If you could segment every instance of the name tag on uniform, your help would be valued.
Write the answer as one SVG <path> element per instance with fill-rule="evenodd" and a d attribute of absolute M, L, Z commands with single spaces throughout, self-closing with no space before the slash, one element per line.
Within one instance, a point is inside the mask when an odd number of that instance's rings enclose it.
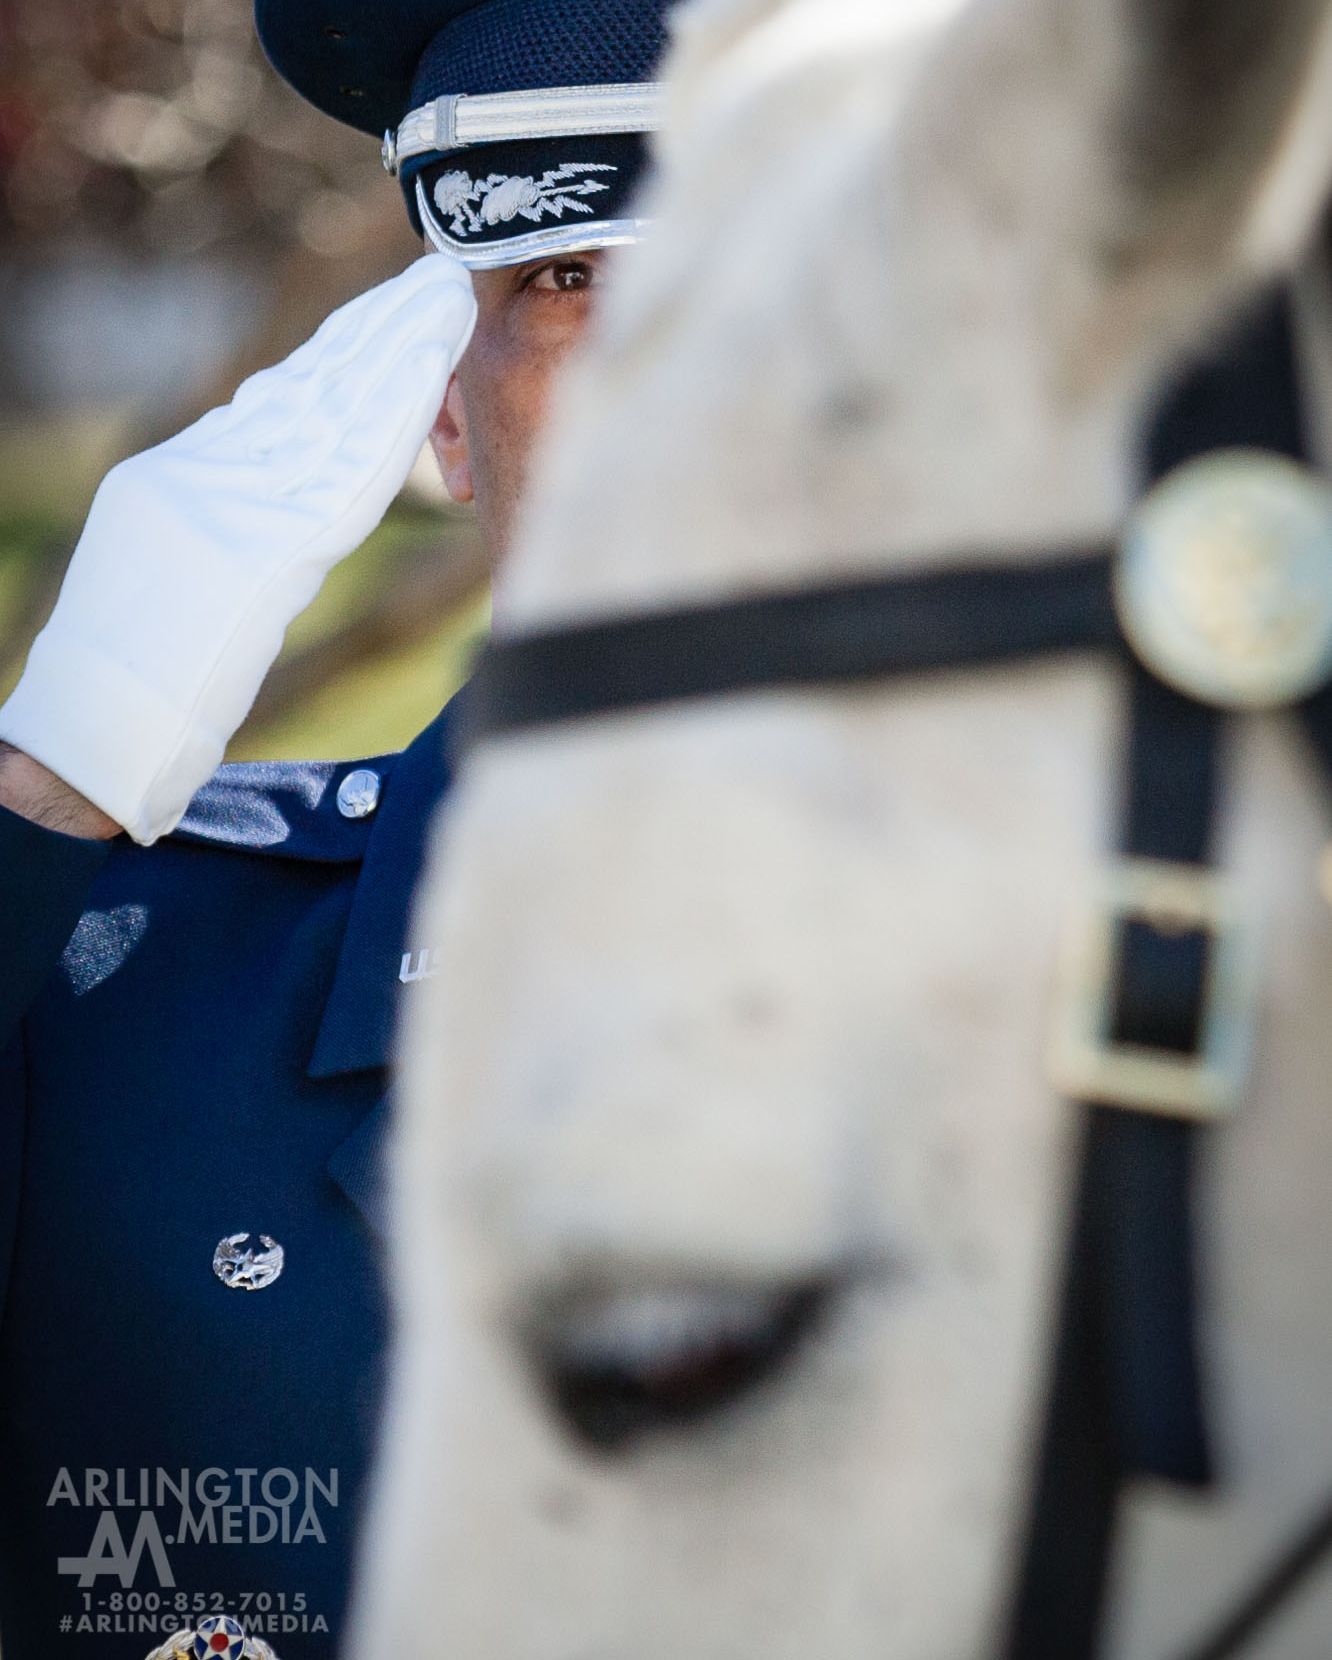
<path fill-rule="evenodd" d="M 415 952 L 409 951 L 402 956 L 399 978 L 401 983 L 407 984 L 434 977 L 439 973 L 442 963 L 442 948 L 426 948 Z"/>

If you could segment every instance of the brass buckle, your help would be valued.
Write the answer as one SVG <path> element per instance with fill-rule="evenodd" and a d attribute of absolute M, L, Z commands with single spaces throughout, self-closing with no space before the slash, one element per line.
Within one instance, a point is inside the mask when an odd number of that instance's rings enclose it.
<path fill-rule="evenodd" d="M 1050 1074 L 1059 1091 L 1075 1099 L 1200 1121 L 1214 1121 L 1231 1115 L 1238 1107 L 1248 1073 L 1257 1012 L 1256 954 L 1253 930 L 1231 882 L 1209 870 L 1186 864 L 1127 858 L 1106 867 L 1065 947 L 1056 993 L 1056 1014 L 1049 1060 Z M 1209 940 L 1198 1050 L 1190 1055 L 1110 1040 L 1116 944 L 1121 924 L 1137 919 L 1164 933 L 1201 931 Z"/>

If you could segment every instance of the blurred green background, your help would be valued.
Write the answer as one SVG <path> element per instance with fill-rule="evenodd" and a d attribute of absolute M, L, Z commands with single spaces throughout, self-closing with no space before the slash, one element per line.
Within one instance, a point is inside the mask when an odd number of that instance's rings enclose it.
<path fill-rule="evenodd" d="M 231 393 L 249 371 L 286 355 L 338 304 L 418 256 L 396 184 L 380 169 L 377 143 L 309 110 L 269 69 L 253 35 L 249 0 L 0 0 L 0 697 L 9 689 L 50 606 L 98 480 L 113 462 L 170 434 Z M 448 502 L 426 457 L 378 533 L 332 575 L 315 604 L 290 630 L 284 652 L 233 747 L 232 756 L 360 757 L 403 746 L 460 683 L 489 618 L 484 571 L 468 511 Z"/>

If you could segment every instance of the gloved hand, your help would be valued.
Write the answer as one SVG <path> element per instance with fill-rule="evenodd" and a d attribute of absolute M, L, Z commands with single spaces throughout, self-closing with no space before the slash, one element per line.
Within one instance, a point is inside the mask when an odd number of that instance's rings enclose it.
<path fill-rule="evenodd" d="M 469 273 L 451 257 L 434 253 L 337 311 L 289 359 L 246 380 L 232 400 L 176 437 L 113 468 L 97 493 L 51 619 L 34 644 L 19 685 L 0 711 L 0 737 L 37 759 L 146 845 L 175 827 L 193 795 L 221 762 L 227 743 L 249 710 L 292 620 L 312 601 L 329 569 L 358 546 L 380 520 L 404 482 L 432 425 L 476 320 Z"/>

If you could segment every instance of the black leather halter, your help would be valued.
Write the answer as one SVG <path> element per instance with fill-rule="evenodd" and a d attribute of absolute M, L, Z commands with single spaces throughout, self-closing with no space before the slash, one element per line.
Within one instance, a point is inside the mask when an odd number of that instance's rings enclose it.
<path fill-rule="evenodd" d="M 852 579 L 591 623 L 494 642 L 483 653 L 469 688 L 461 737 L 464 747 L 504 733 L 659 705 L 747 692 L 827 686 L 992 666 L 1042 655 L 1081 652 L 1118 643 L 1119 633 L 1110 591 L 1112 553 L 1104 549 L 1076 557 L 1017 565 L 951 569 L 919 576 Z"/>
<path fill-rule="evenodd" d="M 464 751 L 495 737 L 644 708 L 766 690 L 809 689 L 972 670 L 1041 657 L 1105 650 L 1121 659 L 1128 691 L 1119 849 L 1125 855 L 1205 868 L 1212 856 L 1224 716 L 1159 683 L 1127 652 L 1111 600 L 1112 552 L 1102 549 L 1067 557 L 826 584 L 596 622 L 491 642 L 470 685 L 458 739 Z M 1213 1479 L 1198 1355 L 1192 1190 L 1200 1130 L 1183 1119 L 1095 1105 L 1084 1107 L 1081 1164 L 1030 1527 L 1003 1652 L 1007 1660 L 1090 1660 L 1101 1651 L 1108 1566 L 1121 1494 L 1131 1478 L 1146 1475 L 1197 1487 Z M 1157 423 L 1147 451 L 1151 480 L 1214 448 L 1246 446 L 1303 456 L 1287 309 L 1278 301 L 1256 318 L 1222 362 L 1193 374 Z M 1112 1009 L 1114 1041 L 1186 1056 L 1197 1049 L 1206 985 L 1208 942 L 1198 935 L 1132 923 L 1120 932 Z M 1223 1660 L 1266 1621 L 1332 1542 L 1332 1518 L 1320 1518 L 1192 1654 L 1192 1660 Z M 1332 694 L 1322 693 L 1305 710 L 1315 740 L 1332 767 Z"/>

